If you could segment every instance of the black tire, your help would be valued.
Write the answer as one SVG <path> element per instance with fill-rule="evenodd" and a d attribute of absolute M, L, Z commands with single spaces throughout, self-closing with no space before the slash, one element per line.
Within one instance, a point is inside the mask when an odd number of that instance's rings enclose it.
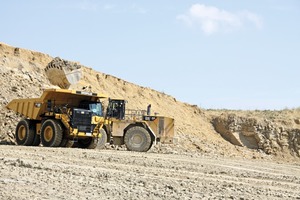
<path fill-rule="evenodd" d="M 42 124 L 41 131 L 41 139 L 43 146 L 50 147 L 57 147 L 61 144 L 63 135 L 63 130 L 60 124 L 56 120 L 52 119 L 48 119 Z"/>
<path fill-rule="evenodd" d="M 65 138 L 63 138 L 61 144 L 58 146 L 61 147 L 70 148 L 75 147 L 74 144 L 74 140 Z"/>
<path fill-rule="evenodd" d="M 66 147 L 67 144 L 69 140 L 67 138 L 63 138 L 59 146 L 60 147 Z"/>
<path fill-rule="evenodd" d="M 28 146 L 32 145 L 34 140 L 35 134 L 35 127 L 33 126 L 31 126 L 31 124 L 30 120 L 24 119 L 22 119 L 17 125 L 16 127 L 15 136 L 17 144 L 20 145 Z"/>
<path fill-rule="evenodd" d="M 139 126 L 136 126 L 131 128 L 125 133 L 124 142 L 126 146 L 129 151 L 145 152 L 147 151 L 151 148 L 152 142 L 151 137 L 148 131 L 144 128 Z"/>
<path fill-rule="evenodd" d="M 107 134 L 105 130 L 103 129 L 101 129 L 100 132 L 102 134 L 101 138 L 98 138 L 97 149 L 104 149 L 105 147 L 106 142 L 107 144 Z"/>
<path fill-rule="evenodd" d="M 60 122 L 57 123 L 57 124 L 59 128 L 60 129 L 61 129 L 63 133 L 61 143 L 60 142 L 59 147 L 67 147 L 67 145 L 69 141 L 70 140 L 66 137 L 66 133 L 64 131 L 63 127 L 64 127 L 62 123 Z"/>
<path fill-rule="evenodd" d="M 74 141 L 67 138 L 63 138 L 61 144 L 58 146 L 61 147 L 72 148 L 74 145 Z"/>
<path fill-rule="evenodd" d="M 32 145 L 33 146 L 39 146 L 41 140 L 40 139 L 40 135 L 39 135 L 35 133 L 34 138 Z"/>
<path fill-rule="evenodd" d="M 74 140 L 68 140 L 65 146 L 65 147 L 70 148 L 74 147 L 74 142 L 75 144 Z"/>
<path fill-rule="evenodd" d="M 97 142 L 98 142 L 97 138 L 87 137 L 89 138 L 79 139 L 78 140 L 77 144 L 79 149 L 80 148 L 95 149 L 97 146 Z"/>
<path fill-rule="evenodd" d="M 39 146 L 40 142 L 40 135 L 37 134 L 36 129 L 36 124 L 37 122 L 32 120 L 30 121 L 30 125 L 34 130 L 34 139 L 31 146 Z"/>

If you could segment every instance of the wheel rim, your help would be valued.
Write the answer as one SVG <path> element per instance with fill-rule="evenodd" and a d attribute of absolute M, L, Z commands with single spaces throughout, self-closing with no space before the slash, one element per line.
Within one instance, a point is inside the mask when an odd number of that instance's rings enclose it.
<path fill-rule="evenodd" d="M 44 138 L 46 142 L 50 142 L 53 137 L 53 131 L 52 127 L 48 126 L 47 126 L 44 131 Z"/>
<path fill-rule="evenodd" d="M 26 137 L 26 127 L 23 125 L 21 125 L 18 130 L 18 137 L 21 141 L 22 140 Z"/>
<path fill-rule="evenodd" d="M 132 141 L 133 143 L 137 145 L 142 144 L 143 140 L 143 139 L 140 135 L 136 134 L 134 136 L 133 134 Z"/>

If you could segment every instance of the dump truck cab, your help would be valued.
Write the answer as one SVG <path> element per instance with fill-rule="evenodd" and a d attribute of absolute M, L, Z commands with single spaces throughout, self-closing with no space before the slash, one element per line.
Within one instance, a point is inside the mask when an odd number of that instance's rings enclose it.
<path fill-rule="evenodd" d="M 102 128 L 105 122 L 102 108 L 101 99 L 108 97 L 106 95 L 88 92 L 62 89 L 49 89 L 44 91 L 44 92 L 40 98 L 24 99 L 16 99 L 10 102 L 6 107 L 20 114 L 24 117 L 18 124 L 16 128 L 16 140 L 19 145 L 34 146 L 40 145 L 40 140 L 44 146 L 52 147 L 65 146 L 71 141 L 76 141 L 79 147 L 86 148 L 96 148 L 104 131 Z"/>

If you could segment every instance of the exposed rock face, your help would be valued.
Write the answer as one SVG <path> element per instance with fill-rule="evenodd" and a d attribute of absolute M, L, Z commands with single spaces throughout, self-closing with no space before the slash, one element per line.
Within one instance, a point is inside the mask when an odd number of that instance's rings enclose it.
<path fill-rule="evenodd" d="M 212 120 L 212 122 L 217 132 L 219 132 L 224 138 L 230 142 L 235 145 L 243 146 L 247 147 L 251 149 L 262 149 L 265 153 L 270 154 L 291 154 L 296 156 L 300 156 L 300 129 L 289 128 L 286 124 L 280 124 L 266 119 L 262 120 L 257 120 L 259 119 L 241 117 L 234 114 L 217 117 Z"/>

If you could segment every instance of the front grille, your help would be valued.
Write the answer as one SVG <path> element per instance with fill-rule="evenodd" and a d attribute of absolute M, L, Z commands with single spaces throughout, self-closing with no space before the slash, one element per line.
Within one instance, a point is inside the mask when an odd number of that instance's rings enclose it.
<path fill-rule="evenodd" d="M 72 119 L 72 124 L 73 128 L 77 128 L 79 132 L 92 132 L 92 127 L 91 123 L 92 117 L 92 111 L 84 109 L 73 108 Z"/>

